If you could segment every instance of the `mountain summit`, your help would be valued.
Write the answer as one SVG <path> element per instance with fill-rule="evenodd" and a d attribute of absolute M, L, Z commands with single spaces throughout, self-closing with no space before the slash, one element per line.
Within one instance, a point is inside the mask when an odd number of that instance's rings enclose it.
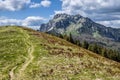
<path fill-rule="evenodd" d="M 64 35 L 65 34 L 69 36 L 69 34 L 73 34 L 72 35 L 74 38 L 75 39 L 82 41 L 86 41 L 90 43 L 96 43 L 98 44 L 106 47 L 109 48 L 120 50 L 120 29 L 113 28 L 109 27 L 107 27 L 103 25 L 96 23 L 90 19 L 86 17 L 84 17 L 79 14 L 75 15 L 61 14 L 56 14 L 53 18 L 53 19 L 48 22 L 49 23 L 43 24 L 41 25 L 40 30 L 42 32 L 46 32 L 56 35 L 62 35 L 60 34 Z"/>

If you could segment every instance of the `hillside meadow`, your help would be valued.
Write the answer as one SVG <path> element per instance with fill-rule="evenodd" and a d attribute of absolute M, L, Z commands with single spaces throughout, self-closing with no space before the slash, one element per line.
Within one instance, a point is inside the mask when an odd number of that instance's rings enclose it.
<path fill-rule="evenodd" d="M 62 39 L 43 33 L 41 33 L 31 29 L 23 27 L 9 26 L 5 26 L 7 27 L 0 27 L 0 80 L 119 80 L 120 78 L 120 63 L 107 59 L 96 54 L 92 52 L 77 46 Z"/>

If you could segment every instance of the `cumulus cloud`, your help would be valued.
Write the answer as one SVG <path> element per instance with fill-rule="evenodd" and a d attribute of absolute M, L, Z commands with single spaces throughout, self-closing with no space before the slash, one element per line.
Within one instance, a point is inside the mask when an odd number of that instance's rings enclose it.
<path fill-rule="evenodd" d="M 41 22 L 45 21 L 46 19 L 43 18 L 38 16 L 32 16 L 28 17 L 23 20 L 22 21 L 22 25 L 25 26 L 40 26 Z"/>
<path fill-rule="evenodd" d="M 2 10 L 15 11 L 20 10 L 26 7 L 35 8 L 42 6 L 45 7 L 49 7 L 51 5 L 51 1 L 47 0 L 43 0 L 39 3 L 35 3 L 30 0 L 0 0 L 0 10 Z"/>
<path fill-rule="evenodd" d="M 109 21 L 97 21 L 97 23 L 103 24 L 108 26 L 109 27 L 120 28 L 120 20 L 113 20 Z"/>
<path fill-rule="evenodd" d="M 119 6 L 120 8 L 119 2 L 120 4 L 120 0 L 61 0 L 62 2 L 62 12 L 71 13 L 69 14 L 78 13 L 82 11 L 84 13 L 85 11 L 85 14 L 89 13 L 87 14 L 94 13 L 102 13 L 106 12 L 104 13 L 109 12 L 118 12 L 118 8 L 120 10 Z"/>
<path fill-rule="evenodd" d="M 90 17 L 92 19 L 96 21 L 107 21 L 114 20 L 113 22 L 115 22 L 115 20 L 119 20 L 120 20 L 120 17 L 117 15 L 120 15 L 120 0 L 59 0 L 62 1 L 62 10 L 58 11 L 55 11 L 56 14 L 59 13 L 75 14 L 80 14 L 86 17 Z M 111 25 L 117 26 L 119 25 L 112 24 Z"/>
<path fill-rule="evenodd" d="M 35 3 L 33 1 L 29 7 L 32 8 L 36 8 L 41 6 L 41 4 L 39 3 Z"/>
<path fill-rule="evenodd" d="M 4 18 L 5 19 L 0 19 L 0 25 L 20 25 L 21 21 L 21 20 L 14 19 L 10 19 Z"/>
<path fill-rule="evenodd" d="M 46 21 L 46 19 L 42 17 L 38 16 L 30 16 L 24 19 L 11 19 L 4 17 L 0 17 L 0 24 L 1 26 L 8 25 L 12 25 L 25 26 L 33 28 L 35 28 L 35 29 L 40 27 L 40 24 Z"/>
<path fill-rule="evenodd" d="M 32 1 L 30 0 L 0 0 L 0 10 L 5 10 L 14 11 L 19 10 L 23 8 Z"/>
<path fill-rule="evenodd" d="M 35 8 L 43 6 L 44 7 L 49 7 L 51 5 L 51 1 L 47 0 L 44 0 L 39 3 L 38 3 L 31 2 L 31 5 L 28 7 L 32 8 Z"/>
<path fill-rule="evenodd" d="M 51 5 L 51 1 L 47 0 L 43 0 L 43 2 L 42 0 L 40 4 L 44 7 L 49 7 Z"/>

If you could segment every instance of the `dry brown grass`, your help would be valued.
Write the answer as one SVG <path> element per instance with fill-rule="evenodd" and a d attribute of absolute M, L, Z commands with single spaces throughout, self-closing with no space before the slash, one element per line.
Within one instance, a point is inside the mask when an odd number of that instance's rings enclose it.
<path fill-rule="evenodd" d="M 120 63 L 107 59 L 98 55 L 94 53 L 79 47 L 62 39 L 43 33 L 37 32 L 31 29 L 25 28 L 19 28 L 22 30 L 28 35 L 30 36 L 30 41 L 34 47 L 34 51 L 33 53 L 34 59 L 28 66 L 22 74 L 21 78 L 17 76 L 18 72 L 21 67 L 21 66 L 18 65 L 18 67 L 14 74 L 16 75 L 15 80 L 119 80 L 120 78 Z M 1 72 L 0 75 L 1 76 L 2 76 Z M 10 78 L 6 78 L 6 80 L 8 79 Z M 27 55 L 26 56 L 27 58 Z"/>

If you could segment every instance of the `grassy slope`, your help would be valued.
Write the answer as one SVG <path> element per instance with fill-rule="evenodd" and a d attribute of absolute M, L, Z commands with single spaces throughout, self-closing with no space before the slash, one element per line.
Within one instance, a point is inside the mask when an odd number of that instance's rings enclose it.
<path fill-rule="evenodd" d="M 13 27 L 0 27 L 0 80 L 9 80 L 7 79 L 14 80 L 119 80 L 120 78 L 120 63 L 115 62 L 102 57 L 95 54 L 82 48 L 80 48 L 64 40 L 42 33 L 37 32 L 30 29 L 25 28 Z"/>

